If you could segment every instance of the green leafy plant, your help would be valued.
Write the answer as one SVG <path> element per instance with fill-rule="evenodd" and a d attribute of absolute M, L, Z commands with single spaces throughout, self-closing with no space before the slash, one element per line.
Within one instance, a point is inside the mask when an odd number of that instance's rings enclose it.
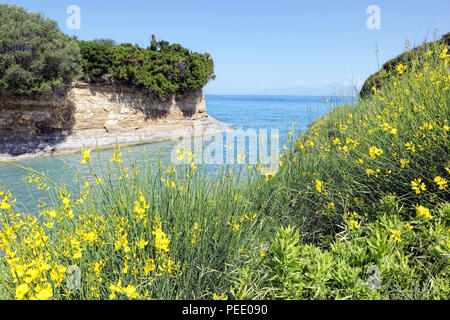
<path fill-rule="evenodd" d="M 70 81 L 81 74 L 80 62 L 81 58 L 78 46 L 75 41 L 61 32 L 55 21 L 48 19 L 37 13 L 29 13 L 22 8 L 14 5 L 0 4 L 0 92 L 15 94 L 26 94 L 45 91 L 64 82 Z"/>

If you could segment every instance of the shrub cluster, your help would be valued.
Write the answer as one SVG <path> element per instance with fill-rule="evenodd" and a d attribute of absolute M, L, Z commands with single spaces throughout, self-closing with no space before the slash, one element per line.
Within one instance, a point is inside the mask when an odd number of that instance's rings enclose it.
<path fill-rule="evenodd" d="M 60 32 L 55 21 L 47 19 L 38 13 L 29 13 L 22 8 L 14 5 L 0 4 L 0 92 L 16 94 L 26 94 L 34 92 L 45 91 L 65 81 L 69 81 L 81 73 L 79 48 L 74 40 Z"/>
<path fill-rule="evenodd" d="M 100 82 L 112 77 L 121 83 L 146 87 L 154 94 L 165 96 L 172 93 L 177 95 L 203 87 L 210 79 L 214 78 L 214 64 L 210 54 L 203 54 L 192 52 L 178 44 L 170 44 L 165 41 L 157 41 L 153 38 L 150 47 L 144 48 L 127 43 L 118 45 L 112 40 L 77 41 L 61 32 L 55 21 L 48 19 L 37 13 L 30 13 L 20 7 L 14 5 L 0 4 L 0 93 L 26 94 L 45 91 L 64 82 L 69 82 L 83 75 L 86 81 Z"/>
<path fill-rule="evenodd" d="M 115 79 L 127 84 L 141 85 L 149 88 L 154 92 L 162 96 L 172 93 L 181 94 L 202 87 L 213 77 L 214 65 L 209 54 L 194 53 L 178 44 L 170 44 L 165 41 L 153 41 L 150 47 L 144 48 L 128 43 L 117 45 L 110 41 L 78 41 L 81 49 L 83 70 L 86 77 L 92 81 L 102 81 L 105 75 L 112 75 Z"/>

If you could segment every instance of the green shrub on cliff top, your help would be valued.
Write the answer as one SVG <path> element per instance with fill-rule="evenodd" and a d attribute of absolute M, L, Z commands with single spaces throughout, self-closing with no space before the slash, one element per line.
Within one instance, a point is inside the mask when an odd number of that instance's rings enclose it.
<path fill-rule="evenodd" d="M 81 63 L 85 76 L 89 77 L 100 77 L 105 74 L 109 73 L 112 62 L 113 56 L 113 52 L 112 50 L 113 44 L 95 40 L 93 41 L 78 41 L 78 43 L 82 57 L 82 63 Z"/>
<path fill-rule="evenodd" d="M 64 81 L 69 81 L 80 73 L 80 53 L 76 42 L 60 31 L 55 21 L 48 19 L 38 13 L 29 13 L 22 8 L 14 5 L 0 4 L 0 92 L 19 94 L 24 94 L 44 91 Z"/>

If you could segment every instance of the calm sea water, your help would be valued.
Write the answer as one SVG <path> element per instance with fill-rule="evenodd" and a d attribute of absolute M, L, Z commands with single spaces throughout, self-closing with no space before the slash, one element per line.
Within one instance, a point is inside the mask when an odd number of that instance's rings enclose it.
<path fill-rule="evenodd" d="M 288 127 L 295 123 L 297 130 L 305 130 L 310 123 L 338 105 L 345 103 L 347 98 L 336 99 L 310 96 L 229 96 L 207 95 L 206 100 L 208 113 L 213 117 L 221 121 L 229 124 L 235 129 L 253 129 L 258 132 L 262 129 L 267 129 L 270 136 L 271 130 L 279 130 L 279 140 L 282 145 L 286 139 Z M 17 164 L 48 174 L 54 181 L 63 183 L 67 185 L 73 185 L 78 171 L 82 174 L 86 167 L 80 164 L 81 154 L 74 154 L 51 157 L 43 157 L 35 159 L 17 162 Z M 42 192 L 37 191 L 22 179 L 27 173 L 21 169 L 0 164 L 0 185 L 4 184 L 18 200 L 17 204 L 25 210 L 35 208 L 38 200 L 42 196 Z M 168 160 L 174 147 L 174 142 L 160 142 L 131 147 L 131 153 L 124 157 L 124 162 L 130 162 L 136 160 L 161 158 Z M 100 163 L 107 164 L 112 156 L 112 150 L 106 150 L 102 152 Z M 96 153 L 92 152 L 93 159 L 97 157 Z M 94 166 L 99 165 L 94 161 Z"/>

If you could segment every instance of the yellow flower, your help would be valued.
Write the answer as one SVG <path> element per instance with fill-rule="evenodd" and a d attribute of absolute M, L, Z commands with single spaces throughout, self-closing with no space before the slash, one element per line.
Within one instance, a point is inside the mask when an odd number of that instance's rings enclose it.
<path fill-rule="evenodd" d="M 414 229 L 413 228 L 413 227 L 408 221 L 405 225 L 405 229 L 408 230 Z"/>
<path fill-rule="evenodd" d="M 215 292 L 213 295 L 213 300 L 228 300 L 228 296 L 225 296 L 223 292 L 219 297 Z"/>
<path fill-rule="evenodd" d="M 316 191 L 319 193 L 323 192 L 322 191 L 323 186 L 323 182 L 319 180 L 316 180 Z"/>
<path fill-rule="evenodd" d="M 378 148 L 374 146 L 369 149 L 369 153 L 370 157 L 374 159 L 378 156 L 381 156 L 383 154 L 383 150 L 382 149 L 378 149 Z"/>
<path fill-rule="evenodd" d="M 397 65 L 396 69 L 398 73 L 399 74 L 401 75 L 402 74 L 407 70 L 408 66 L 402 64 L 398 64 L 400 65 Z"/>
<path fill-rule="evenodd" d="M 439 176 L 437 176 L 434 180 L 438 186 L 440 190 L 446 190 L 448 186 L 448 181 L 445 179 Z"/>
<path fill-rule="evenodd" d="M 28 293 L 29 289 L 28 285 L 26 283 L 19 285 L 16 289 L 16 298 L 19 300 L 23 300 L 25 299 L 25 295 Z"/>
<path fill-rule="evenodd" d="M 377 170 L 369 169 L 370 168 L 366 169 L 366 172 L 367 176 L 374 175 L 377 177 L 378 177 L 379 172 L 380 174 L 380 169 L 375 169 Z"/>
<path fill-rule="evenodd" d="M 128 271 L 128 263 L 126 259 L 124 262 L 123 270 L 122 268 L 121 272 L 122 274 L 126 274 Z"/>
<path fill-rule="evenodd" d="M 335 210 L 335 206 L 334 202 L 330 202 L 327 206 L 328 209 L 331 210 Z"/>
<path fill-rule="evenodd" d="M 427 218 L 425 219 L 430 219 L 434 218 L 431 214 L 429 209 L 421 205 L 415 207 L 416 209 L 417 216 Z"/>
<path fill-rule="evenodd" d="M 130 249 L 128 245 L 127 234 L 128 233 L 124 233 L 119 239 L 117 239 L 114 245 L 114 250 L 117 251 L 123 248 L 126 253 L 130 251 Z"/>
<path fill-rule="evenodd" d="M 119 279 L 117 283 L 118 284 L 115 284 L 111 283 L 109 287 L 110 290 L 114 292 L 118 292 L 121 291 L 121 279 Z"/>
<path fill-rule="evenodd" d="M 141 208 L 141 203 L 137 201 L 135 201 L 135 205 L 133 211 L 133 212 L 137 214 L 137 218 L 136 216 L 137 221 L 139 221 L 145 217 L 146 209 L 150 208 L 149 204 L 148 206 L 145 199 L 141 196 L 139 197 L 142 203 L 142 207 Z"/>
<path fill-rule="evenodd" d="M 445 59 L 447 56 L 448 49 L 445 47 L 442 51 L 439 56 L 440 59 Z"/>
<path fill-rule="evenodd" d="M 144 272 L 146 276 L 149 272 L 150 272 L 154 270 L 155 270 L 156 266 L 154 260 L 152 259 L 148 259 L 145 261 Z"/>
<path fill-rule="evenodd" d="M 416 194 L 420 194 L 421 190 L 424 191 L 426 190 L 426 186 L 423 182 L 422 184 L 422 180 L 419 178 L 420 179 L 415 179 L 415 180 L 411 182 L 411 186 L 412 190 L 414 190 Z"/>
<path fill-rule="evenodd" d="M 353 219 L 349 221 L 349 226 L 350 230 L 357 229 L 359 228 L 359 222 L 357 220 L 353 220 Z"/>
<path fill-rule="evenodd" d="M 113 153 L 113 158 L 109 160 L 111 161 L 109 162 L 115 162 L 119 164 L 123 162 L 121 159 L 122 153 L 121 155 L 120 148 L 121 150 L 120 146 L 116 146 Z"/>
<path fill-rule="evenodd" d="M 162 231 L 161 227 L 157 227 L 152 233 L 154 236 L 155 234 L 155 247 L 160 250 L 163 251 L 168 252 L 169 250 L 168 246 L 169 246 L 170 241 L 167 237 L 165 233 Z"/>
<path fill-rule="evenodd" d="M 402 241 L 401 238 L 401 231 L 399 230 L 391 230 L 391 234 L 390 239 L 393 239 L 395 243 L 396 242 L 400 243 Z"/>
<path fill-rule="evenodd" d="M 93 269 L 96 274 L 100 274 L 101 268 L 104 266 L 105 262 L 104 260 L 99 260 L 101 261 L 95 262 L 93 264 Z"/>
<path fill-rule="evenodd" d="M 81 164 L 85 164 L 86 163 L 91 159 L 91 154 L 90 156 L 91 150 L 89 149 L 83 148 L 82 147 L 81 152 L 83 156 L 82 161 L 81 159 Z"/>
<path fill-rule="evenodd" d="M 125 288 L 123 288 L 124 293 L 126 294 L 129 299 L 135 299 L 139 296 L 138 295 L 136 291 L 136 288 L 130 284 Z"/>
<path fill-rule="evenodd" d="M 238 222 L 237 224 L 237 220 L 234 216 L 231 221 L 228 222 L 228 225 L 232 227 L 232 229 L 234 232 L 238 232 L 240 230 L 240 226 Z"/>
<path fill-rule="evenodd" d="M 410 167 L 409 163 L 410 165 L 410 161 L 406 159 L 402 159 L 400 160 L 401 166 L 401 168 L 408 168 Z"/>
<path fill-rule="evenodd" d="M 406 150 L 409 150 L 413 152 L 413 154 L 416 150 L 415 146 L 413 142 L 408 142 L 404 145 L 406 146 Z"/>
<path fill-rule="evenodd" d="M 9 210 L 11 207 L 12 206 L 8 203 L 2 201 L 0 204 L 0 209 L 5 210 Z"/>
<path fill-rule="evenodd" d="M 138 248 L 142 249 L 146 248 L 145 247 L 148 243 L 148 241 L 143 240 L 145 239 L 140 239 L 137 244 Z"/>
<path fill-rule="evenodd" d="M 82 239 L 91 243 L 94 243 L 97 239 L 97 233 L 94 231 L 92 231 L 88 233 L 81 232 L 80 236 Z"/>
<path fill-rule="evenodd" d="M 35 290 L 36 292 L 36 298 L 39 300 L 47 300 L 51 297 L 53 296 L 52 288 L 50 284 L 48 284 L 44 287 L 40 287 L 40 285 L 37 286 Z"/>
<path fill-rule="evenodd" d="M 117 283 L 118 284 L 110 284 L 109 288 L 111 292 L 109 299 L 112 300 L 116 297 L 116 293 L 119 293 L 124 294 L 130 299 L 134 299 L 138 298 L 138 293 L 136 292 L 136 288 L 132 285 L 130 284 L 126 287 L 122 287 L 122 284 L 120 278 Z"/>
<path fill-rule="evenodd" d="M 180 150 L 176 150 L 176 151 L 178 155 L 177 160 L 181 161 L 185 156 L 184 151 L 179 149 Z"/>
<path fill-rule="evenodd" d="M 79 249 L 73 254 L 72 258 L 75 259 L 80 259 L 82 256 L 82 250 L 81 248 L 77 248 Z"/>

